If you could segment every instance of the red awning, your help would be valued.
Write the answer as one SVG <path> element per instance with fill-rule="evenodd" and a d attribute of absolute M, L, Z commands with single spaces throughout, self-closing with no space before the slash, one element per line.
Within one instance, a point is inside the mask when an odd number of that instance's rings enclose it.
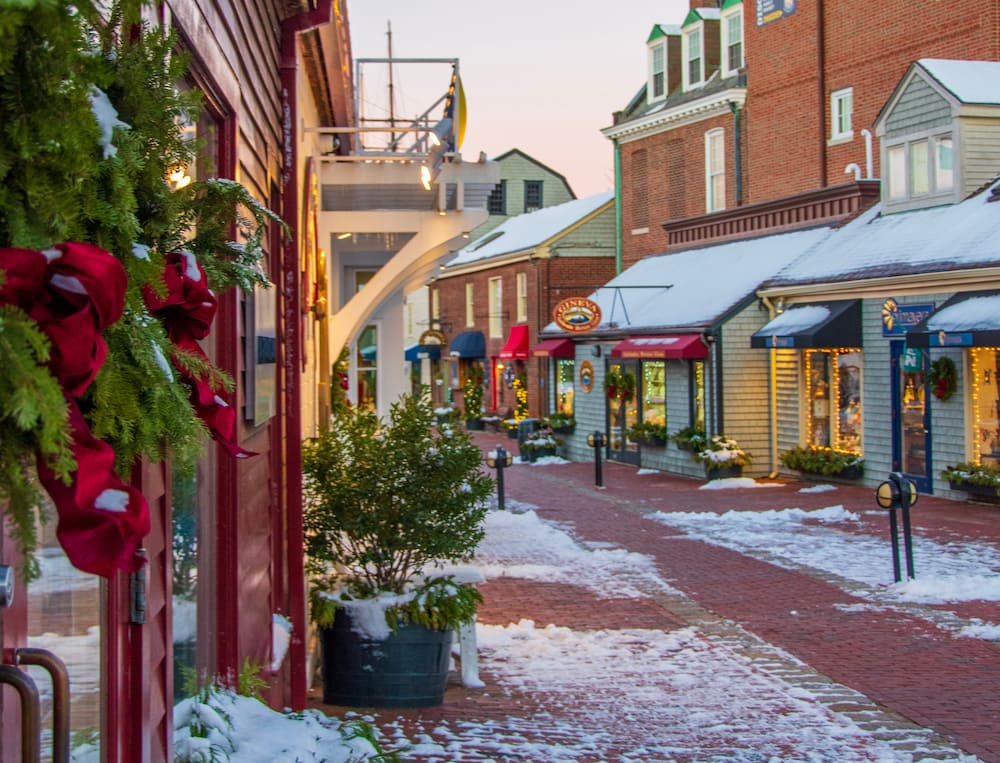
<path fill-rule="evenodd" d="M 527 359 L 529 356 L 529 327 L 525 325 L 512 326 L 508 340 L 499 353 L 499 358 L 506 359 Z"/>
<path fill-rule="evenodd" d="M 573 359 L 575 356 L 575 343 L 570 339 L 549 339 L 541 342 L 532 348 L 532 355 L 536 357 L 549 357 L 563 359 Z"/>
<path fill-rule="evenodd" d="M 702 359 L 707 357 L 707 346 L 702 342 L 700 333 L 668 336 L 641 336 L 628 338 L 615 346 L 610 353 L 613 358 L 668 359 Z"/>

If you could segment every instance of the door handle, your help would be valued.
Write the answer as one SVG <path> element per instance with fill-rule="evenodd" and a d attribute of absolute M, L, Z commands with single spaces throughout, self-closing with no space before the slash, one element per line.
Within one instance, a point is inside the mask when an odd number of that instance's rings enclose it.
<path fill-rule="evenodd" d="M 52 652 L 44 649 L 26 647 L 15 650 L 15 661 L 20 664 L 40 666 L 48 672 L 52 683 L 53 701 L 53 740 L 52 763 L 70 763 L 70 697 L 68 672 L 64 662 Z"/>
<path fill-rule="evenodd" d="M 23 763 L 40 763 L 40 706 L 38 689 L 33 680 L 29 675 L 15 666 L 4 664 L 0 666 L 0 685 L 5 684 L 11 685 L 18 694 L 21 706 L 21 751 Z"/>

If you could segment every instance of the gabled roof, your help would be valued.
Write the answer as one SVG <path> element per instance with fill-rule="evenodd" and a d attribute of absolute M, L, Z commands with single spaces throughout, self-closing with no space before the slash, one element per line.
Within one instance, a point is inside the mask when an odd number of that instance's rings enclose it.
<path fill-rule="evenodd" d="M 1000 61 L 972 61 L 937 59 L 921 59 L 915 63 L 959 101 L 966 104 L 977 104 L 1000 105 Z"/>
<path fill-rule="evenodd" d="M 811 247 L 832 234 L 830 229 L 825 227 L 726 243 L 677 253 L 644 258 L 589 296 L 601 307 L 602 321 L 596 332 L 633 332 L 639 334 L 657 331 L 698 330 L 708 327 L 753 296 L 760 285 Z M 560 331 L 553 322 L 544 331 L 555 332 Z"/>
<path fill-rule="evenodd" d="M 614 192 L 605 192 L 584 198 L 545 208 L 529 213 L 518 215 L 507 220 L 484 237 L 457 252 L 455 258 L 448 263 L 447 268 L 453 267 L 504 255 L 529 251 L 545 244 L 587 218 L 614 206 Z"/>
<path fill-rule="evenodd" d="M 720 10 L 717 8 L 695 8 L 690 10 L 681 26 L 683 27 L 699 21 L 718 21 L 720 18 Z"/>
<path fill-rule="evenodd" d="M 881 205 L 876 205 L 813 248 L 783 270 L 766 285 L 775 286 L 830 282 L 834 283 L 869 278 L 953 271 L 989 266 L 1000 266 L 1000 203 L 988 201 L 991 193 L 981 192 L 961 203 L 888 215 L 880 215 Z M 1000 188 L 999 179 L 990 184 L 993 189 Z"/>
<path fill-rule="evenodd" d="M 647 44 L 657 39 L 669 36 L 680 36 L 682 32 L 680 25 L 655 24 L 654 25 L 647 39 Z"/>
<path fill-rule="evenodd" d="M 503 160 L 516 155 L 534 164 L 549 173 L 561 179 L 572 197 L 577 198 L 565 176 L 517 148 L 513 148 L 493 158 L 492 161 L 502 164 Z"/>

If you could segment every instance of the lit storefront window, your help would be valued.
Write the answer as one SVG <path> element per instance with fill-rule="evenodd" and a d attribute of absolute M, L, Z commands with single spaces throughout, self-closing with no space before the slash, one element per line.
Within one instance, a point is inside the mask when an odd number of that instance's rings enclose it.
<path fill-rule="evenodd" d="M 362 332 L 357 343 L 356 363 L 357 371 L 357 405 L 364 410 L 375 411 L 377 406 L 377 344 L 378 340 L 377 329 L 376 325 L 368 325 Z"/>
<path fill-rule="evenodd" d="M 557 360 L 557 388 L 556 411 L 570 416 L 574 416 L 575 390 L 574 384 L 575 376 L 575 360 Z"/>
<path fill-rule="evenodd" d="M 1000 392 L 998 392 L 998 375 L 1000 375 L 1000 351 L 996 348 L 978 348 L 972 351 L 973 370 L 972 387 L 972 395 L 974 414 L 974 440 L 980 463 L 994 464 L 1000 461 Z"/>
<path fill-rule="evenodd" d="M 653 424 L 660 426 L 666 426 L 665 387 L 665 371 L 666 365 L 664 361 L 643 362 L 642 383 L 642 418 L 644 423 Z"/>
<path fill-rule="evenodd" d="M 859 350 L 846 349 L 842 350 L 812 350 L 804 352 L 808 402 L 806 411 L 808 444 L 817 447 L 825 447 L 854 452 L 861 452 L 862 417 L 861 400 L 861 354 Z"/>
<path fill-rule="evenodd" d="M 693 361 L 691 369 L 690 401 L 691 407 L 691 424 L 700 430 L 705 430 L 705 361 Z"/>

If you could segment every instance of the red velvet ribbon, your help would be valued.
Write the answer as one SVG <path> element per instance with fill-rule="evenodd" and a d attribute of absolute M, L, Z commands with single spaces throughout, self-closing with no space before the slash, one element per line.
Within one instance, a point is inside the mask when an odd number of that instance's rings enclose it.
<path fill-rule="evenodd" d="M 164 276 L 167 292 L 162 298 L 147 286 L 144 292 L 145 301 L 150 312 L 162 321 L 171 340 L 177 347 L 209 362 L 198 342 L 208 335 L 217 310 L 218 300 L 208 287 L 204 272 L 193 255 L 187 252 L 178 252 L 167 255 Z M 195 376 L 184 370 L 182 365 L 177 363 L 178 373 L 192 387 L 191 402 L 196 412 L 206 425 L 214 438 L 231 456 L 243 458 L 258 454 L 240 447 L 235 440 L 236 411 L 217 394 L 207 379 Z"/>
<path fill-rule="evenodd" d="M 56 534 L 71 563 L 86 572 L 109 577 L 118 570 L 135 571 L 145 563 L 137 551 L 150 528 L 148 506 L 140 491 L 122 481 L 114 470 L 114 452 L 108 444 L 93 436 L 75 401 L 90 385 L 106 358 L 107 348 L 101 333 L 122 317 L 127 276 L 120 262 L 106 251 L 86 243 L 65 243 L 43 252 L 24 249 L 0 249 L 0 267 L 7 279 L 0 289 L 0 303 L 16 305 L 26 312 L 49 338 L 52 346 L 49 369 L 65 390 L 69 413 L 73 453 L 78 467 L 69 485 L 62 482 L 39 454 L 37 461 L 39 478 L 52 499 L 60 516 Z"/>

